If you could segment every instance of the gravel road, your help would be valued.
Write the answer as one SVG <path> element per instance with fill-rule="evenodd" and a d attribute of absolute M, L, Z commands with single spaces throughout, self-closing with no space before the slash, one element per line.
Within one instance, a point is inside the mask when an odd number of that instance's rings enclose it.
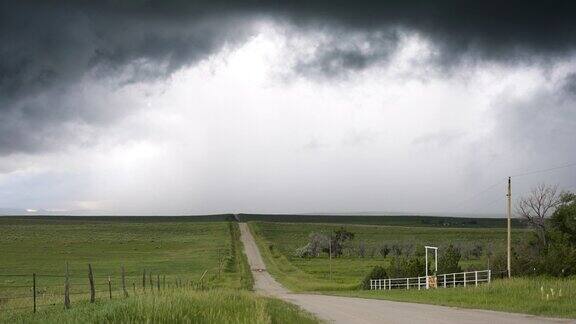
<path fill-rule="evenodd" d="M 574 320 L 553 319 L 520 314 L 468 309 L 430 305 L 398 302 L 380 300 L 310 294 L 292 293 L 275 280 L 268 272 L 252 235 L 246 223 L 239 223 L 241 232 L 241 239 L 245 247 L 246 254 L 255 279 L 255 289 L 258 294 L 279 298 L 297 305 L 330 323 L 408 323 L 412 324 L 425 323 L 445 323 L 449 324 L 488 323 L 524 324 L 539 323 L 576 323 Z"/>

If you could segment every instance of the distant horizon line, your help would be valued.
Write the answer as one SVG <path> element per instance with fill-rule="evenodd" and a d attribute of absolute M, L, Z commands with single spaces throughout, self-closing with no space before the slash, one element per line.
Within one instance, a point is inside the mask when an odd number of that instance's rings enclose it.
<path fill-rule="evenodd" d="M 58 212 L 51 212 L 44 210 L 39 210 L 36 212 L 29 212 L 25 210 L 13 209 L 9 211 L 0 209 L 0 217 L 9 216 L 44 216 L 48 217 L 52 216 L 71 217 L 186 217 L 207 216 L 230 215 L 283 215 L 306 216 L 367 216 L 371 217 L 386 216 L 441 217 L 472 218 L 504 218 L 504 215 L 492 213 L 468 213 L 446 212 L 442 213 L 434 212 L 425 213 L 419 212 L 303 212 L 294 213 L 286 212 L 231 212 L 217 213 L 195 214 L 160 214 L 162 213 L 155 214 L 149 213 L 145 214 L 129 213 L 124 213 L 118 214 L 116 213 L 84 211 Z"/>

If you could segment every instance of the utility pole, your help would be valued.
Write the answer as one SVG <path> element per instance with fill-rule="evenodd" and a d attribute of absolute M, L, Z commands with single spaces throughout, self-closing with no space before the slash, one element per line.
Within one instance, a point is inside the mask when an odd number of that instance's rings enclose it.
<path fill-rule="evenodd" d="M 508 278 L 511 278 L 511 177 L 508 178 L 507 197 L 507 266 Z"/>

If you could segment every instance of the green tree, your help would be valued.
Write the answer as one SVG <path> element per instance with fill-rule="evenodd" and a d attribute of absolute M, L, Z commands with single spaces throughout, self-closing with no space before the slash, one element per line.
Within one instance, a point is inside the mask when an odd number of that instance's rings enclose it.
<path fill-rule="evenodd" d="M 576 196 L 574 193 L 566 192 L 561 195 L 560 204 L 553 214 L 550 219 L 550 224 L 553 230 L 557 232 L 555 238 L 557 240 L 565 240 L 572 246 L 576 247 Z"/>
<path fill-rule="evenodd" d="M 329 253 L 331 247 L 332 256 L 338 257 L 342 255 L 343 251 L 343 247 L 345 242 L 353 239 L 355 235 L 352 232 L 348 231 L 343 227 L 339 229 L 334 231 L 330 238 L 330 247 L 322 249 L 324 252 Z"/>
<path fill-rule="evenodd" d="M 452 273 L 462 272 L 462 268 L 458 265 L 461 258 L 461 252 L 451 244 L 450 244 L 442 253 L 439 259 L 439 265 L 438 272 L 439 274 Z"/>

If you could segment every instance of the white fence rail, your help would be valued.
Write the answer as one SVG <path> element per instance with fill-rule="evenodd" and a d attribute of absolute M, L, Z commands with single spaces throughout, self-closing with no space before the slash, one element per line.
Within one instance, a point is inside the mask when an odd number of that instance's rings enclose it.
<path fill-rule="evenodd" d="M 370 280 L 370 290 L 377 290 L 402 289 L 426 289 L 430 287 L 441 287 L 446 288 L 451 287 L 462 286 L 466 287 L 470 285 L 478 286 L 478 284 L 491 282 L 491 270 L 483 270 L 481 271 L 477 271 L 443 274 L 432 276 L 428 276 L 405 278 L 373 279 Z"/>

